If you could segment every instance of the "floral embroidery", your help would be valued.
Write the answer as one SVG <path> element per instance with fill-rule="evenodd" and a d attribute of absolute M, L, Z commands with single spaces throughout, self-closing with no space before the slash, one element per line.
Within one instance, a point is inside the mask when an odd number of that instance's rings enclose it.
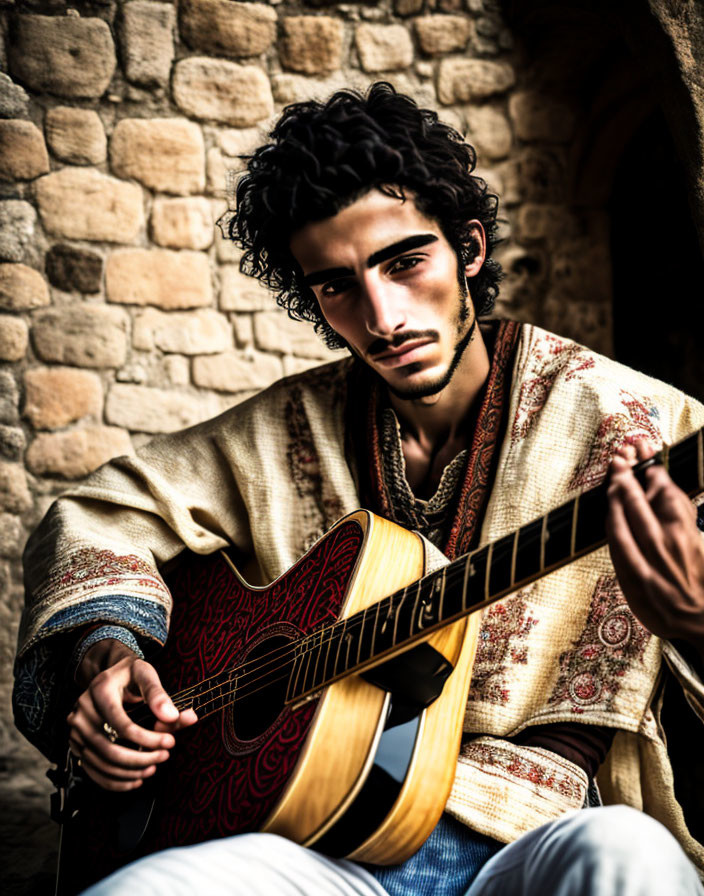
<path fill-rule="evenodd" d="M 572 775 L 565 766 L 555 767 L 561 760 L 554 756 L 551 761 L 540 762 L 541 756 L 537 748 L 517 748 L 513 745 L 503 745 L 497 742 L 489 742 L 483 738 L 465 743 L 461 748 L 460 759 L 471 762 L 489 773 L 493 770 L 530 783 L 536 787 L 550 790 L 566 798 L 581 803 L 584 795 L 584 784 L 577 775 Z"/>
<path fill-rule="evenodd" d="M 302 499 L 299 510 L 304 526 L 302 533 L 301 553 L 311 546 L 344 512 L 339 499 L 326 497 L 319 459 L 309 421 L 304 407 L 301 387 L 295 385 L 291 389 L 284 411 L 289 438 L 286 454 L 289 472 L 297 494 Z"/>
<path fill-rule="evenodd" d="M 573 379 L 583 371 L 594 367 L 595 361 L 588 351 L 581 346 L 561 339 L 547 333 L 542 342 L 537 345 L 534 354 L 536 375 L 525 380 L 521 387 L 518 400 L 518 405 L 511 433 L 512 442 L 523 439 L 528 435 L 538 414 L 546 403 L 550 390 L 558 376 L 564 374 L 566 381 Z"/>
<path fill-rule="evenodd" d="M 509 664 L 528 664 L 527 637 L 538 620 L 528 613 L 525 590 L 490 607 L 485 614 L 480 631 L 468 699 L 497 704 L 506 704 L 511 696 L 507 684 L 507 668 Z"/>
<path fill-rule="evenodd" d="M 585 490 L 601 482 L 606 475 L 609 463 L 615 452 L 625 444 L 631 444 L 644 437 L 657 443 L 663 441 L 657 424 L 658 410 L 652 405 L 646 404 L 644 400 L 624 390 L 618 390 L 624 411 L 606 415 L 600 425 L 587 456 L 577 467 L 569 484 L 570 489 Z"/>
<path fill-rule="evenodd" d="M 575 714 L 583 714 L 585 706 L 610 712 L 624 676 L 642 657 L 651 635 L 637 620 L 624 600 L 615 576 L 603 575 L 597 582 L 584 630 L 571 648 L 560 655 L 560 675 L 547 704 L 554 706 L 559 705 Z"/>

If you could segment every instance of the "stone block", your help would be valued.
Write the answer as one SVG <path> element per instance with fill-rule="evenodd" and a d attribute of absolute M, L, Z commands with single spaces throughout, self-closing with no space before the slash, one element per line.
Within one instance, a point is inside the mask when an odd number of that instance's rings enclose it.
<path fill-rule="evenodd" d="M 21 428 L 7 425 L 0 425 L 0 455 L 10 460 L 19 460 L 26 445 L 26 441 L 24 433 Z"/>
<path fill-rule="evenodd" d="M 575 123 L 574 109 L 567 104 L 536 91 L 527 90 L 514 93 L 509 100 L 509 112 L 518 138 L 527 141 L 553 142 L 562 143 L 569 141 L 573 135 Z"/>
<path fill-rule="evenodd" d="M 25 400 L 24 415 L 36 429 L 57 429 L 87 416 L 101 417 L 103 402 L 103 392 L 100 378 L 93 372 L 62 367 L 50 367 L 48 368 L 33 368 L 26 371 L 24 378 L 26 399 Z"/>
<path fill-rule="evenodd" d="M 187 355 L 207 354 L 223 352 L 232 347 L 232 334 L 230 325 L 225 316 L 211 309 L 202 309 L 190 312 L 175 312 L 167 313 L 153 309 L 149 309 L 136 317 L 134 325 L 133 342 L 135 348 L 148 351 L 159 349 L 165 352 Z"/>
<path fill-rule="evenodd" d="M 9 180 L 31 180 L 49 171 L 49 160 L 42 133 L 32 122 L 18 119 L 0 120 L 0 179 Z"/>
<path fill-rule="evenodd" d="M 173 35 L 175 23 L 175 12 L 173 4 L 140 0 L 123 4 L 120 37 L 123 65 L 126 78 L 133 83 L 148 87 L 167 86 L 174 54 L 174 44 Z"/>
<path fill-rule="evenodd" d="M 13 375 L 8 370 L 0 370 L 0 422 L 8 424 L 12 424 L 18 422 L 19 418 L 18 406 L 19 402 L 19 392 Z"/>
<path fill-rule="evenodd" d="M 253 57 L 266 52 L 276 38 L 276 13 L 269 5 L 256 2 L 234 2 L 230 0 L 182 0 L 179 4 L 179 29 L 182 38 L 192 49 L 217 56 Z"/>
<path fill-rule="evenodd" d="M 129 435 L 125 430 L 117 427 L 97 425 L 90 425 L 64 432 L 38 434 L 26 452 L 26 460 L 29 470 L 36 475 L 45 475 L 58 476 L 69 479 L 76 479 L 87 475 L 114 457 L 132 453 L 132 447 Z"/>
<path fill-rule="evenodd" d="M 414 27 L 421 51 L 429 55 L 441 55 L 451 52 L 463 50 L 474 33 L 474 27 L 471 19 L 464 16 L 442 15 L 430 15 L 414 19 Z"/>
<path fill-rule="evenodd" d="M 182 309 L 212 305 L 212 292 L 209 262 L 206 254 L 187 250 L 177 251 L 162 249 L 138 249 L 115 250 L 108 258 L 106 265 L 106 292 L 108 301 L 122 304 L 153 305 L 167 309 Z"/>
<path fill-rule="evenodd" d="M 514 152 L 510 158 L 497 167 L 503 183 L 502 197 L 504 205 L 511 205 L 523 201 L 542 203 L 559 203 L 564 200 L 565 182 L 565 163 L 559 152 L 527 146 L 523 151 Z"/>
<path fill-rule="evenodd" d="M 37 354 L 44 361 L 92 368 L 117 367 L 124 363 L 127 351 L 127 316 L 122 309 L 95 305 L 81 304 L 38 312 L 32 327 L 32 339 Z"/>
<path fill-rule="evenodd" d="M 238 314 L 233 316 L 232 320 L 236 346 L 240 348 L 253 346 L 254 337 L 253 330 L 252 314 Z"/>
<path fill-rule="evenodd" d="M 86 294 L 98 293 L 102 287 L 103 260 L 102 256 L 88 250 L 65 244 L 55 244 L 46 255 L 45 265 L 48 278 L 52 285 L 63 291 L 76 291 Z"/>
<path fill-rule="evenodd" d="M 32 500 L 27 483 L 25 471 L 20 464 L 0 461 L 0 508 L 8 512 L 17 514 L 22 513 L 30 509 L 32 505 Z"/>
<path fill-rule="evenodd" d="M 14 21 L 9 44 L 9 58 L 10 72 L 37 93 L 48 93 L 64 97 L 93 98 L 102 96 L 111 81 L 116 65 L 115 49 L 108 24 L 99 17 L 20 15 Z"/>
<path fill-rule="evenodd" d="M 221 310 L 243 312 L 273 310 L 275 302 L 273 293 L 267 288 L 254 278 L 241 273 L 238 265 L 234 264 L 221 265 L 220 272 L 221 284 L 219 300 L 219 306 Z"/>
<path fill-rule="evenodd" d="M 155 243 L 164 247 L 200 250 L 207 249 L 213 242 L 215 225 L 209 201 L 203 197 L 195 198 L 158 198 L 154 200 L 150 221 L 152 238 Z"/>
<path fill-rule="evenodd" d="M 0 117 L 5 118 L 9 118 L 27 116 L 29 108 L 29 98 L 27 94 L 20 85 L 15 84 L 9 76 L 3 72 L 0 72 Z"/>
<path fill-rule="evenodd" d="M 283 18 L 281 25 L 282 36 L 279 42 L 279 50 L 281 62 L 284 68 L 307 74 L 327 74 L 340 69 L 342 62 L 344 29 L 341 20 L 328 16 L 291 16 Z"/>
<path fill-rule="evenodd" d="M 266 140 L 266 135 L 260 128 L 254 127 L 249 128 L 225 129 L 218 132 L 217 137 L 220 147 L 226 155 L 233 157 L 250 154 L 260 145 Z"/>
<path fill-rule="evenodd" d="M 442 60 L 439 67 L 437 87 L 438 97 L 443 104 L 471 102 L 506 92 L 515 82 L 515 74 L 513 69 L 508 63 L 479 59 L 450 58 Z"/>
<path fill-rule="evenodd" d="M 255 343 L 259 349 L 284 354 L 293 354 L 300 357 L 327 360 L 335 360 L 340 358 L 340 353 L 330 351 L 315 333 L 312 324 L 291 319 L 284 311 L 271 311 L 254 314 L 254 331 Z"/>
<path fill-rule="evenodd" d="M 148 188 L 156 191 L 179 194 L 197 193 L 203 191 L 205 183 L 205 158 L 203 136 L 199 126 L 185 119 L 169 118 L 165 119 L 124 119 L 118 123 L 113 133 L 110 144 L 110 162 L 114 173 L 123 178 L 134 178 Z"/>
<path fill-rule="evenodd" d="M 14 558 L 19 556 L 21 551 L 23 536 L 22 526 L 19 517 L 13 514 L 7 513 L 0 513 L 0 556 Z"/>
<path fill-rule="evenodd" d="M 420 13 L 423 7 L 424 0 L 394 0 L 394 11 L 398 16 L 405 17 Z"/>
<path fill-rule="evenodd" d="M 143 195 L 140 187 L 103 174 L 93 169 L 67 167 L 40 178 L 36 184 L 36 194 L 41 218 L 46 230 L 59 237 L 121 243 L 134 242 L 144 224 Z"/>
<path fill-rule="evenodd" d="M 28 328 L 26 323 L 23 319 L 3 314 L 0 317 L 0 361 L 13 362 L 21 360 L 25 357 L 28 344 Z"/>
<path fill-rule="evenodd" d="M 512 143 L 512 134 L 510 125 L 504 113 L 500 110 L 488 105 L 468 107 L 466 115 L 467 121 L 467 130 L 466 137 L 477 149 L 480 157 L 485 157 L 492 160 L 504 158 L 509 154 Z"/>
<path fill-rule="evenodd" d="M 228 392 L 238 392 L 264 389 L 283 375 L 283 366 L 280 358 L 266 353 L 245 354 L 236 350 L 221 354 L 196 357 L 193 361 L 193 381 L 198 386 Z"/>
<path fill-rule="evenodd" d="M 109 422 L 138 432 L 155 433 L 169 432 L 190 426 L 209 418 L 218 412 L 219 407 L 213 396 L 196 395 L 130 384 L 115 384 L 110 389 L 106 405 L 106 417 Z"/>
<path fill-rule="evenodd" d="M 61 160 L 73 164 L 99 164 L 105 161 L 107 152 L 107 140 L 101 119 L 94 110 L 82 109 L 66 106 L 59 106 L 47 111 L 45 119 L 45 135 L 52 152 Z"/>
<path fill-rule="evenodd" d="M 22 262 L 31 254 L 34 247 L 35 233 L 36 212 L 31 204 L 23 200 L 0 200 L 0 260 L 15 262 Z"/>
<path fill-rule="evenodd" d="M 178 355 L 167 355 L 163 361 L 163 368 L 170 384 L 180 386 L 187 386 L 190 382 L 190 362 L 188 358 Z"/>
<path fill-rule="evenodd" d="M 263 70 L 255 66 L 240 65 L 226 60 L 193 57 L 182 60 L 176 64 L 172 83 L 174 100 L 180 109 L 190 117 L 202 120 L 213 120 L 239 127 L 247 127 L 273 114 L 273 101 L 269 80 Z"/>
<path fill-rule="evenodd" d="M 397 24 L 393 25 L 362 24 L 357 27 L 355 34 L 355 43 L 359 56 L 361 67 L 366 72 L 392 71 L 407 68 L 413 62 L 413 48 L 410 35 L 405 27 Z"/>
<path fill-rule="evenodd" d="M 0 263 L 0 309 L 12 311 L 28 310 L 48 305 L 50 301 L 49 292 L 46 282 L 40 273 L 34 269 L 18 263 Z"/>

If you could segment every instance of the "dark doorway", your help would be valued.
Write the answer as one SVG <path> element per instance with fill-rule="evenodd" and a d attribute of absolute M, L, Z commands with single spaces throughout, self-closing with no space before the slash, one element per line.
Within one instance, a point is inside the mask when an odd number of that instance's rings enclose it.
<path fill-rule="evenodd" d="M 704 330 L 704 263 L 688 205 L 685 177 L 675 151 L 663 114 L 658 110 L 651 114 L 637 130 L 624 151 L 615 173 L 609 210 L 611 219 L 611 252 L 613 272 L 613 325 L 615 358 L 621 362 L 674 385 L 704 401 L 704 353 L 700 347 Z"/>

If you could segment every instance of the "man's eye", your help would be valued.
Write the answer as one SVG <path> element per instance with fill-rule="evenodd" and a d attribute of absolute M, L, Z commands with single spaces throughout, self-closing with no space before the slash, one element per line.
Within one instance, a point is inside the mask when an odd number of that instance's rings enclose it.
<path fill-rule="evenodd" d="M 400 272 L 412 269 L 419 264 L 422 259 L 417 256 L 402 256 L 394 261 L 389 270 L 390 273 Z"/>
<path fill-rule="evenodd" d="M 333 296 L 341 294 L 351 287 L 351 281 L 348 279 L 341 279 L 324 284 L 321 289 L 321 295 L 326 296 Z"/>

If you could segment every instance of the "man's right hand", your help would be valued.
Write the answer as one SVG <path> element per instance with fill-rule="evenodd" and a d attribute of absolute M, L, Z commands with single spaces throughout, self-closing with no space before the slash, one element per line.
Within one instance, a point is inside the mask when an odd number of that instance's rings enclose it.
<path fill-rule="evenodd" d="M 143 780 L 154 774 L 158 765 L 168 759 L 175 742 L 173 732 L 197 722 L 196 711 L 189 709 L 179 712 L 162 686 L 158 674 L 152 665 L 140 659 L 126 646 L 114 639 L 105 639 L 98 642 L 87 651 L 77 672 L 77 681 L 85 688 L 68 717 L 70 747 L 89 776 L 101 786 L 112 791 L 127 791 L 141 786 Z M 145 702 L 157 721 L 154 730 L 143 728 L 128 716 L 124 705 Z M 112 742 L 111 737 L 113 730 L 121 741 L 130 741 L 130 746 Z"/>

